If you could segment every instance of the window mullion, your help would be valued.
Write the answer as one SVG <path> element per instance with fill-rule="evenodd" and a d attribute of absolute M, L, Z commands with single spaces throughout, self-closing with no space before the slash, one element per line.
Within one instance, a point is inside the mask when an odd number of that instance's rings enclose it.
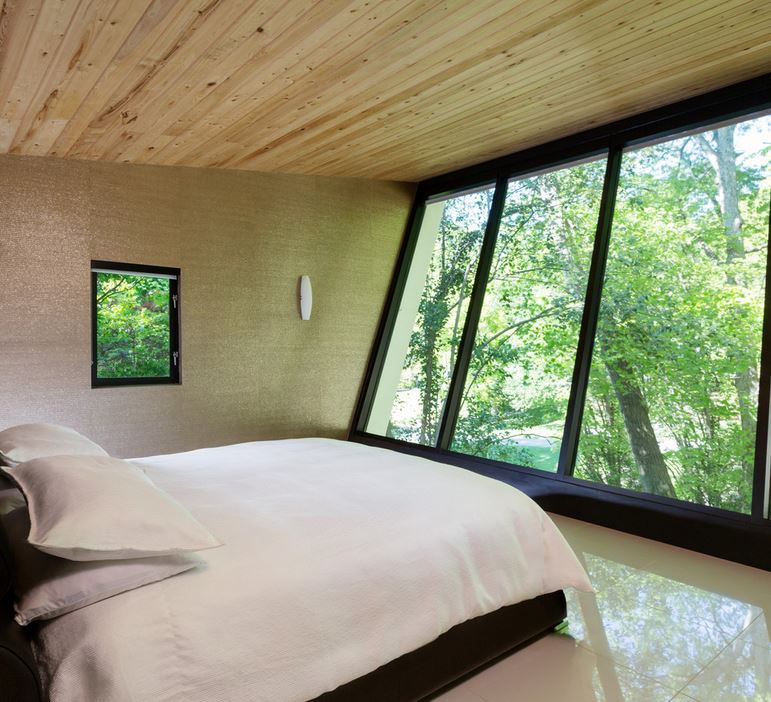
<path fill-rule="evenodd" d="M 619 182 L 622 154 L 622 146 L 611 146 L 608 158 L 592 258 L 579 336 L 577 352 L 558 466 L 558 475 L 572 475 L 577 453 L 578 440 L 581 424 L 598 319 L 616 197 Z"/>
<path fill-rule="evenodd" d="M 502 217 L 507 188 L 507 178 L 499 177 L 496 182 L 496 186 L 486 227 L 478 265 L 462 335 L 459 343 L 455 365 L 450 384 L 437 439 L 437 447 L 441 449 L 449 449 L 453 436 L 475 340 L 478 324 L 480 319 L 489 272 L 491 267 L 498 233 Z"/>
<path fill-rule="evenodd" d="M 769 519 L 769 506 L 771 502 L 771 477 L 769 465 L 769 429 L 771 394 L 771 257 L 767 253 L 765 284 L 765 297 L 761 354 L 761 363 L 759 379 L 757 426 L 753 479 L 751 513 L 753 520 Z M 771 200 L 769 206 L 769 230 L 768 239 L 771 243 Z"/>

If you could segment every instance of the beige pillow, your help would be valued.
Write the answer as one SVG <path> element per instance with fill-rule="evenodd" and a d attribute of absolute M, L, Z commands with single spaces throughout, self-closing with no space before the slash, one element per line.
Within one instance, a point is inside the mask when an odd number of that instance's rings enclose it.
<path fill-rule="evenodd" d="M 28 539 L 30 544 L 49 554 L 77 561 L 123 559 L 165 555 L 207 549 L 222 545 L 182 505 L 155 486 L 140 468 L 126 461 L 109 457 L 65 455 L 34 459 L 12 468 L 2 467 L 23 492 L 29 508 L 31 527 Z"/>
<path fill-rule="evenodd" d="M 7 534 L 14 566 L 15 620 L 22 626 L 37 620 L 50 619 L 86 606 L 115 595 L 164 579 L 191 569 L 202 562 L 192 555 L 178 555 L 126 560 L 77 562 L 48 555 L 29 545 L 26 540 L 30 527 L 27 507 L 20 507 L 2 518 Z"/>
<path fill-rule="evenodd" d="M 19 425 L 0 431 L 0 463 L 11 466 L 41 457 L 56 455 L 89 455 L 108 456 L 107 452 L 97 444 L 70 428 L 53 424 L 37 423 Z"/>

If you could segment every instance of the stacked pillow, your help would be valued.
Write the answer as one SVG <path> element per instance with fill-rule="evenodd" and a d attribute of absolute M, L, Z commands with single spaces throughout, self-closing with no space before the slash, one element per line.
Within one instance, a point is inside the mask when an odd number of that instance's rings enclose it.
<path fill-rule="evenodd" d="M 0 465 L 13 466 L 36 458 L 55 455 L 85 455 L 108 456 L 107 452 L 96 443 L 72 429 L 58 425 L 43 423 L 16 425 L 0 432 Z"/>
<path fill-rule="evenodd" d="M 131 589 L 189 570 L 202 562 L 191 553 L 221 545 L 182 505 L 155 486 L 142 470 L 129 462 L 109 457 L 101 447 L 71 429 L 47 424 L 19 426 L 0 432 L 0 470 L 19 488 L 27 504 L 8 511 L 0 502 L 0 509 L 13 560 L 16 621 L 23 625 L 38 619 L 49 619 Z"/>
<path fill-rule="evenodd" d="M 18 425 L 0 432 L 0 466 L 14 466 L 25 461 L 44 456 L 63 454 L 108 456 L 107 452 L 97 444 L 70 428 L 52 424 L 37 423 Z M 13 482 L 0 471 L 0 515 L 5 514 L 15 507 L 24 503 L 23 498 Z"/>

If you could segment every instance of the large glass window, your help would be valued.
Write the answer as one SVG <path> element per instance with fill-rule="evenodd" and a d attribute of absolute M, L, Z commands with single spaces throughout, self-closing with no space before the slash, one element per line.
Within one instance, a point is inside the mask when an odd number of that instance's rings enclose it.
<path fill-rule="evenodd" d="M 367 426 L 368 432 L 428 445 L 435 443 L 453 371 L 495 188 L 488 187 L 427 204 L 382 373 Z"/>
<path fill-rule="evenodd" d="M 179 270 L 95 261 L 92 265 L 93 329 L 92 386 L 179 382 L 178 301 L 178 286 Z"/>
<path fill-rule="evenodd" d="M 427 204 L 387 349 L 378 359 L 365 431 L 454 452 L 459 463 L 485 465 L 459 456 L 476 457 L 643 493 L 768 519 L 769 483 L 768 427 L 758 419 L 769 411 L 771 350 L 762 346 L 771 336 L 771 313 L 765 310 L 771 201 L 771 115 L 759 113 L 685 130 L 682 112 L 658 121 L 624 125 L 607 135 L 607 154 L 537 170 L 507 180 L 499 173 L 494 222 L 487 226 L 495 188 L 462 193 Z M 484 261 L 485 286 L 473 284 L 480 254 Z M 600 140 L 591 142 L 592 154 L 602 153 Z M 552 145 L 543 152 L 553 157 L 560 150 Z M 692 125 L 702 117 L 694 107 Z M 469 309 L 468 334 L 462 334 Z"/>
<path fill-rule="evenodd" d="M 554 472 L 558 463 L 597 221 L 605 171 L 605 159 L 570 166 L 509 182 L 494 255 L 452 445 L 453 450 Z"/>
<path fill-rule="evenodd" d="M 753 474 L 768 235 L 771 117 L 764 117 L 693 134 L 624 152 L 575 475 L 590 480 L 742 512 L 750 512 Z"/>

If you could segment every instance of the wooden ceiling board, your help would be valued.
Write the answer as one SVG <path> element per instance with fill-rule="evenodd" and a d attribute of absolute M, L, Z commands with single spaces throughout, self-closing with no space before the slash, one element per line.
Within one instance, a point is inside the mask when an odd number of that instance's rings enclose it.
<path fill-rule="evenodd" d="M 87 42 L 82 61 L 76 62 L 59 92 L 62 97 L 51 109 L 50 115 L 53 128 L 35 141 L 38 145 L 26 143 L 16 145 L 16 153 L 37 154 L 79 156 L 74 144 L 83 138 L 88 127 L 89 139 L 95 139 L 100 131 L 100 116 L 111 111 L 116 105 L 111 100 L 116 86 L 125 83 L 132 85 L 140 83 L 143 76 L 161 61 L 163 56 L 172 50 L 181 26 L 188 26 L 200 18 L 199 11 L 186 0 L 176 0 L 176 2 L 152 2 L 140 20 L 133 26 L 127 23 L 128 34 L 122 43 L 117 40 L 110 43 L 111 35 L 93 37 L 93 42 Z M 124 23 L 115 18 L 108 18 L 106 26 L 115 27 Z M 127 3 L 119 3 L 116 10 L 126 7 Z"/>
<path fill-rule="evenodd" d="M 239 32 L 242 24 L 254 20 L 244 14 L 262 7 L 263 3 L 255 3 L 251 0 L 213 0 L 195 15 L 186 17 L 183 25 L 173 34 L 174 40 L 168 43 L 167 36 L 161 37 L 162 49 L 140 77 L 123 82 L 110 97 L 109 108 L 98 115 L 98 134 L 95 139 L 87 128 L 73 147 L 74 154 L 86 158 L 118 160 L 120 155 L 115 143 L 128 144 L 140 130 L 137 122 L 151 107 L 160 106 L 191 89 L 191 85 L 185 81 L 185 75 L 191 70 L 197 71 L 201 81 L 208 82 L 210 54 L 220 49 L 218 42 L 229 42 L 232 32 Z M 210 21 L 217 29 L 216 34 L 206 30 Z M 156 124 L 153 129 L 162 125 Z"/>
<path fill-rule="evenodd" d="M 447 75 L 460 75 L 465 68 L 460 57 L 447 58 L 448 35 L 457 37 L 459 31 L 473 32 L 474 24 L 464 22 L 462 26 L 455 24 L 449 28 L 432 26 L 433 32 L 422 32 L 420 27 L 413 26 L 410 38 L 414 45 L 397 63 L 377 61 L 378 54 L 392 56 L 391 47 L 380 45 L 369 47 L 375 63 L 370 70 L 370 80 L 357 82 L 354 95 L 345 97 L 348 103 L 354 101 L 359 107 L 353 121 L 344 101 L 332 94 L 316 100 L 315 109 L 304 118 L 313 117 L 312 130 L 304 126 L 299 129 L 289 129 L 278 135 L 274 132 L 272 141 L 265 141 L 256 154 L 244 154 L 240 147 L 249 135 L 248 126 L 228 135 L 239 152 L 233 161 L 217 162 L 222 165 L 240 167 L 254 158 L 256 164 L 260 155 L 277 156 L 276 147 L 290 142 L 305 146 L 305 142 L 328 136 L 339 137 L 340 133 L 352 129 L 370 131 L 372 123 L 366 120 L 374 111 L 379 121 L 390 118 L 390 111 L 385 111 L 394 101 L 394 96 L 406 106 L 423 95 L 423 91 L 444 83 Z M 478 27 L 493 21 L 497 29 L 487 35 L 488 45 L 483 55 L 477 56 L 471 65 L 480 66 L 487 56 L 500 54 L 499 40 L 504 36 L 507 43 L 511 41 L 511 23 L 515 18 L 523 22 L 531 19 L 531 14 L 524 18 L 522 7 L 527 5 L 527 0 L 511 4 L 514 8 L 506 15 L 500 15 L 499 2 L 492 3 L 493 19 L 481 11 L 480 4 L 470 4 Z M 422 60 L 426 64 L 420 74 L 415 69 Z M 576 0 L 562 0 L 560 4 L 577 5 Z M 273 119 L 281 117 L 274 114 Z"/>
<path fill-rule="evenodd" d="M 152 150 L 147 143 L 135 144 L 124 153 L 130 156 L 134 153 L 139 162 L 164 162 L 171 157 L 184 163 L 183 146 L 187 146 L 187 153 L 199 154 L 211 132 L 211 125 L 216 124 L 219 129 L 216 139 L 220 142 L 226 139 L 225 127 L 239 116 L 250 116 L 255 120 L 262 105 L 284 106 L 284 99 L 278 96 L 303 78 L 314 66 L 314 53 L 333 53 L 350 43 L 340 12 L 330 4 L 324 3 L 311 12 L 287 22 L 286 13 L 280 13 L 262 26 L 263 34 L 268 30 L 273 38 L 255 54 L 247 44 L 248 55 L 230 57 L 230 61 L 241 64 L 229 75 L 227 80 L 209 88 L 209 93 L 198 101 L 191 93 L 169 106 L 164 120 L 171 125 L 163 132 L 175 136 L 173 153 L 165 153 L 166 149 Z M 339 31 L 314 32 L 326 19 L 338 21 Z M 304 39 L 305 52 L 300 53 L 293 50 Z M 366 14 L 357 12 L 353 17 L 367 21 Z M 144 142 L 153 140 L 151 133 Z M 313 90 L 314 81 L 307 81 Z"/>
<path fill-rule="evenodd" d="M 426 145 L 435 150 L 439 139 L 451 152 L 456 151 L 456 144 L 450 136 L 470 127 L 476 135 L 467 142 L 474 149 L 490 142 L 490 134 L 503 119 L 513 127 L 510 133 L 525 148 L 608 121 L 597 118 L 596 97 L 598 90 L 606 90 L 608 103 L 622 116 L 641 112 L 639 94 L 648 95 L 648 82 L 655 80 L 660 88 L 673 78 L 678 85 L 689 71 L 705 72 L 708 65 L 712 68 L 710 81 L 693 84 L 690 92 L 684 95 L 681 88 L 661 101 L 661 93 L 645 105 L 646 109 L 741 80 L 729 72 L 721 84 L 715 84 L 714 64 L 723 62 L 726 51 L 737 53 L 746 45 L 744 60 L 758 61 L 753 52 L 771 56 L 768 31 L 762 26 L 747 29 L 741 40 L 728 34 L 726 39 L 717 42 L 696 66 L 686 68 L 676 65 L 675 58 L 685 45 L 696 49 L 702 38 L 697 34 L 675 39 L 658 36 L 648 55 L 632 63 L 624 61 L 626 46 L 622 38 L 606 42 L 600 51 L 592 41 L 581 51 L 571 52 L 571 59 L 559 40 L 551 48 L 557 66 L 571 87 L 562 90 L 557 98 L 543 94 L 546 69 L 542 67 L 542 59 L 549 60 L 549 47 L 538 45 L 529 55 L 525 46 L 520 46 L 517 57 L 520 67 L 530 60 L 527 78 L 515 84 L 500 85 L 499 70 L 491 65 L 480 78 L 472 76 L 462 84 L 466 99 L 460 99 L 454 91 L 441 83 L 424 86 L 416 100 L 410 97 L 399 104 L 392 104 L 387 129 L 413 131 L 420 120 L 436 122 L 437 110 L 441 107 L 441 133 L 428 138 L 425 144 L 410 141 L 402 144 L 401 153 L 426 156 Z M 364 137 L 381 115 L 376 113 L 369 118 L 365 117 L 341 136 L 324 141 L 324 149 L 303 153 L 303 162 L 316 168 L 331 162 L 340 151 L 353 150 L 369 164 L 373 157 L 382 157 L 383 145 L 369 136 L 366 145 L 345 141 L 353 137 Z M 702 24 L 712 26 L 725 14 L 725 3 L 719 0 L 707 7 Z M 480 110 L 476 94 L 495 91 L 497 102 Z M 590 107 L 579 114 L 573 129 L 558 128 L 575 117 L 582 107 Z M 503 155 L 512 150 L 491 148 L 486 158 Z M 608 71 L 618 85 L 612 94 L 608 89 Z M 278 162 L 284 169 L 293 170 L 296 162 Z M 533 133 L 530 141 L 521 141 L 523 135 Z M 389 153 L 394 153 L 390 142 L 384 149 Z M 570 110 L 562 109 L 564 102 L 571 106 Z M 555 125 L 557 129 L 546 130 L 547 125 Z M 682 28 L 674 25 L 675 33 Z M 458 166 L 468 165 L 461 160 Z"/>
<path fill-rule="evenodd" d="M 761 0 L 279 0 L 0 0 L 0 152 L 108 161 L 272 171 L 416 181 L 493 158 L 717 88 L 771 72 L 771 3 Z"/>
<path fill-rule="evenodd" d="M 281 81 L 273 80 L 264 91 L 272 98 L 251 109 L 234 111 L 223 117 L 223 124 L 228 125 L 209 146 L 193 138 L 187 151 L 182 153 L 174 143 L 175 158 L 178 163 L 189 158 L 198 158 L 200 165 L 224 162 L 225 158 L 217 153 L 222 147 L 235 152 L 227 157 L 243 158 L 255 150 L 250 146 L 259 140 L 258 133 L 263 132 L 277 139 L 276 131 L 294 128 L 286 116 L 293 111 L 302 112 L 303 125 L 295 128 L 301 133 L 316 126 L 318 118 L 329 119 L 339 109 L 338 98 L 350 104 L 359 100 L 355 91 L 372 82 L 381 85 L 385 76 L 378 72 L 378 64 L 373 63 L 364 76 L 358 68 L 371 60 L 366 53 L 383 44 L 378 41 L 382 37 L 386 39 L 394 37 L 390 25 L 408 23 L 414 32 L 422 31 L 421 25 L 427 14 L 424 10 L 443 6 L 443 2 L 434 0 L 426 3 L 402 2 L 402 10 L 389 17 L 389 25 L 375 26 L 371 31 L 355 34 L 355 25 L 340 35 L 340 52 L 335 52 L 335 46 L 320 44 L 320 56 L 309 55 L 308 60 L 298 64 L 301 74 L 313 69 L 314 75 L 303 81 L 290 73 Z M 398 44 L 391 48 L 395 53 L 410 52 L 410 43 L 398 36 Z M 255 137 L 245 139 L 250 145 L 245 151 L 238 135 L 245 130 L 255 132 Z M 382 18 L 382 10 L 361 17 L 371 25 Z M 425 31 L 440 22 L 435 13 L 431 13 Z M 393 78 L 395 66 L 391 62 L 386 69 Z M 347 86 L 344 92 L 336 91 L 335 86 Z M 473 6 L 478 13 L 483 2 Z"/>
<path fill-rule="evenodd" d="M 545 18 L 534 12 L 527 18 L 539 23 L 533 30 L 520 32 L 528 38 L 517 45 L 516 54 L 511 48 L 512 38 L 510 29 L 491 35 L 491 45 L 473 61 L 448 67 L 445 62 L 440 63 L 438 73 L 425 76 L 417 83 L 413 80 L 392 96 L 375 93 L 376 104 L 363 110 L 352 121 L 348 115 L 342 115 L 345 123 L 332 125 L 333 130 L 320 153 L 322 158 L 329 158 L 334 150 L 347 139 L 368 133 L 379 123 L 386 122 L 384 131 L 388 131 L 400 120 L 406 121 L 405 132 L 414 130 L 416 121 L 426 119 L 434 121 L 440 110 L 443 127 L 459 111 L 465 108 L 474 117 L 480 112 L 479 95 L 494 91 L 500 101 L 513 93 L 519 103 L 527 99 L 524 93 L 529 84 L 535 83 L 537 97 L 542 97 L 543 84 L 536 64 L 531 72 L 529 63 L 527 79 L 513 85 L 511 81 L 501 81 L 500 75 L 507 67 L 522 66 L 529 61 L 538 61 L 549 48 L 549 27 L 556 27 L 553 14 L 546 13 Z M 584 11 L 601 3 L 589 1 L 581 3 L 574 0 L 567 0 L 564 4 L 564 13 L 557 18 L 562 22 L 578 18 L 583 25 L 591 25 L 592 19 L 585 16 Z M 558 54 L 565 54 L 560 35 L 554 42 Z M 497 102 L 489 107 L 499 116 L 506 113 Z M 271 158 L 279 157 L 278 144 L 271 144 Z M 459 76 L 461 84 L 446 82 L 453 76 Z M 317 150 L 313 149 L 310 153 L 306 152 L 304 157 L 311 159 Z M 616 11 L 623 17 L 626 13 L 626 9 L 619 7 Z M 528 44 L 534 45 L 528 55 Z M 306 139 L 313 139 L 315 135 L 309 135 Z"/>
<path fill-rule="evenodd" d="M 113 0 L 103 0 L 98 2 L 81 2 L 61 38 L 45 74 L 39 83 L 32 104 L 41 105 L 37 111 L 27 110 L 18 125 L 12 144 L 27 144 L 29 155 L 46 155 L 67 122 L 68 117 L 78 110 L 84 96 L 83 92 L 91 88 L 96 77 L 102 73 L 101 57 L 115 46 L 123 44 L 141 19 L 150 2 L 133 2 L 122 7 Z M 57 3 L 46 3 L 49 7 Z"/>
<path fill-rule="evenodd" d="M 414 161 L 408 168 L 420 168 L 422 160 L 429 156 L 425 145 L 430 144 L 430 158 L 443 158 L 448 164 L 447 172 L 468 165 L 465 154 L 459 152 L 456 142 L 446 137 L 460 130 L 473 129 L 477 137 L 464 142 L 464 147 L 479 155 L 477 162 L 511 153 L 512 149 L 491 145 L 490 134 L 497 131 L 505 113 L 507 122 L 516 125 L 509 133 L 510 139 L 517 142 L 518 150 L 550 141 L 610 121 L 597 116 L 596 92 L 587 83 L 585 74 L 576 73 L 572 89 L 563 92 L 558 100 L 544 99 L 541 86 L 536 83 L 532 92 L 517 92 L 509 96 L 499 93 L 501 101 L 481 111 L 472 103 L 455 112 L 448 110 L 443 115 L 442 134 L 428 135 L 423 143 L 405 142 L 399 147 L 368 139 L 366 144 L 336 140 L 326 143 L 323 152 L 304 154 L 302 164 L 319 173 L 335 169 L 341 153 L 354 150 L 358 158 L 356 163 L 350 158 L 344 159 L 352 175 L 365 176 L 371 172 L 378 172 L 380 177 L 388 177 L 375 163 L 384 156 L 399 162 L 400 169 L 407 165 L 406 158 Z M 762 63 L 771 53 L 771 36 L 761 27 L 747 31 L 744 40 L 727 39 L 714 45 L 698 64 L 685 68 L 675 65 L 662 69 L 661 60 L 681 51 L 682 46 L 665 51 L 660 49 L 650 63 L 642 61 L 616 71 L 616 80 L 627 87 L 606 98 L 619 119 L 642 111 L 640 105 L 650 109 L 740 81 L 746 75 L 747 67 Z M 398 116 L 391 129 L 412 131 L 421 117 L 416 105 L 404 112 L 404 124 Z M 725 54 L 743 52 L 742 60 L 725 69 Z M 651 96 L 646 83 L 655 80 L 659 88 L 657 96 Z M 296 169 L 295 162 L 280 162 L 279 168 L 289 171 Z M 684 91 L 682 84 L 683 77 L 691 79 L 690 89 Z M 532 105 L 542 108 L 540 120 L 533 112 Z M 602 81 L 601 74 L 591 74 L 591 79 Z M 570 110 L 561 109 L 561 102 L 570 105 Z M 718 70 L 723 80 L 715 82 Z M 433 104 L 438 104 L 446 96 L 440 96 Z M 437 149 L 444 149 L 442 156 L 436 153 Z M 476 89 L 491 89 L 482 85 Z"/>

